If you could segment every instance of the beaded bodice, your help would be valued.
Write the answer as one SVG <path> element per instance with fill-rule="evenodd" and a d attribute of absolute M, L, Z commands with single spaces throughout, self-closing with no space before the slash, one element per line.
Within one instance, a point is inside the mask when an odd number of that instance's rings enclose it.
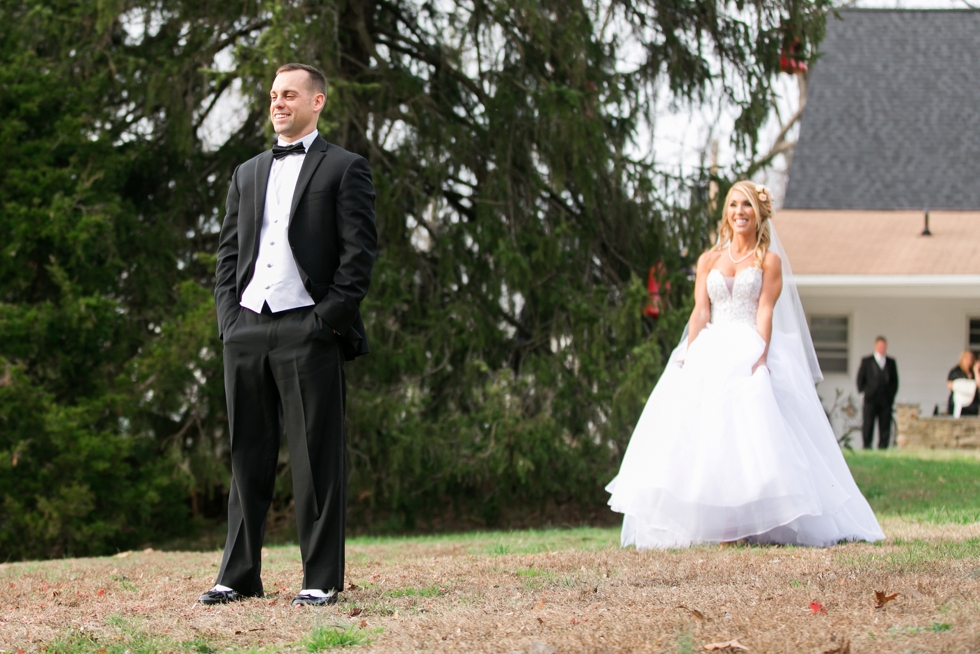
<path fill-rule="evenodd" d="M 730 291 L 723 274 L 715 268 L 710 271 L 706 281 L 709 298 L 711 302 L 711 324 L 739 323 L 755 327 L 756 318 L 762 286 L 762 269 L 749 266 L 736 274 Z"/>

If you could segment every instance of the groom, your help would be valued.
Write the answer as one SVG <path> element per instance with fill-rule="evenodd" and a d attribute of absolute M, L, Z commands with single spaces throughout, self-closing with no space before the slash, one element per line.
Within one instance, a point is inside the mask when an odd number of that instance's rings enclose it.
<path fill-rule="evenodd" d="M 231 181 L 217 255 L 215 299 L 220 334 L 224 343 L 224 376 L 230 428 L 232 475 L 228 509 L 228 535 L 215 587 L 199 597 L 201 604 L 218 604 L 262 595 L 261 552 L 267 513 L 271 503 L 283 429 L 287 437 L 304 577 L 301 592 L 291 601 L 295 605 L 335 604 L 344 582 L 346 489 L 345 396 L 344 362 L 369 351 L 358 307 L 368 290 L 377 241 L 371 171 L 365 159 L 324 141 L 315 129 L 325 101 L 326 80 L 322 72 L 311 66 L 292 63 L 279 67 L 270 92 L 270 118 L 279 139 L 274 147 L 238 166 Z"/>

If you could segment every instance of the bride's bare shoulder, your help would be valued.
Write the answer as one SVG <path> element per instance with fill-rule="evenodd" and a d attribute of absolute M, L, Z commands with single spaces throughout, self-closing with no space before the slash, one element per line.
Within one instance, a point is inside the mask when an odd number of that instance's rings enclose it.
<path fill-rule="evenodd" d="M 771 250 L 766 252 L 766 253 L 762 263 L 763 272 L 775 272 L 781 274 L 782 262 L 779 256 Z"/>
<path fill-rule="evenodd" d="M 698 260 L 698 273 L 706 272 L 713 268 L 721 253 L 716 250 L 707 250 L 701 254 Z"/>

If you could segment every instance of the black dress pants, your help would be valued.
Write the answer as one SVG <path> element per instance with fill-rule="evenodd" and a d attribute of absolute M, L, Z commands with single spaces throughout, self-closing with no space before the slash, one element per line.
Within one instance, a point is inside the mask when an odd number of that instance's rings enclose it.
<path fill-rule="evenodd" d="M 344 539 L 346 508 L 345 382 L 343 357 L 331 327 L 324 325 L 311 306 L 270 315 L 243 308 L 224 334 L 224 374 L 231 440 L 232 477 L 228 508 L 228 534 L 217 582 L 245 595 L 262 595 L 261 554 L 267 515 L 272 500 L 283 427 L 287 436 L 300 547 L 304 574 L 302 588 L 343 590 L 345 560 Z"/>
<path fill-rule="evenodd" d="M 878 449 L 887 449 L 890 441 L 890 431 L 892 419 L 892 404 L 886 401 L 865 402 L 863 406 L 863 420 L 862 429 L 863 445 L 865 449 L 871 449 L 873 445 L 874 425 L 877 420 L 879 431 Z"/>

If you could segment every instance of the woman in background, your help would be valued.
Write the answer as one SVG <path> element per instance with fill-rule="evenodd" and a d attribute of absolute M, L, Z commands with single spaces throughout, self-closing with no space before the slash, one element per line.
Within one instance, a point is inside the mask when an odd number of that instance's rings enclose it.
<path fill-rule="evenodd" d="M 965 415 L 976 416 L 980 413 L 980 393 L 977 393 L 977 389 L 980 385 L 980 362 L 976 361 L 973 353 L 969 350 L 964 350 L 960 356 L 958 365 L 949 372 L 947 385 L 950 391 L 947 410 L 948 414 L 957 417 Z M 956 383 L 956 380 L 967 380 L 977 382 L 973 384 Z M 960 411 L 955 412 L 958 404 Z"/>

